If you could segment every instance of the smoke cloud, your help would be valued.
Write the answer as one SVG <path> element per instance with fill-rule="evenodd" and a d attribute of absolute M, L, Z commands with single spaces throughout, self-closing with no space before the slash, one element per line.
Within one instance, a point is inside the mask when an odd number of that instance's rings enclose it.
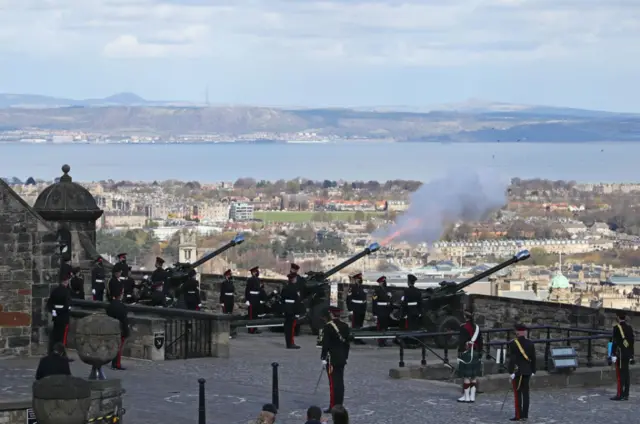
<path fill-rule="evenodd" d="M 452 171 L 442 178 L 436 179 L 422 185 L 416 192 L 411 195 L 409 209 L 396 219 L 395 223 L 387 228 L 376 231 L 373 235 L 374 239 L 383 242 L 389 242 L 392 237 L 394 241 L 406 241 L 412 243 L 431 243 L 440 239 L 449 225 L 459 221 L 476 221 L 482 219 L 490 212 L 505 205 L 507 201 L 508 180 L 489 170 L 480 171 Z"/>

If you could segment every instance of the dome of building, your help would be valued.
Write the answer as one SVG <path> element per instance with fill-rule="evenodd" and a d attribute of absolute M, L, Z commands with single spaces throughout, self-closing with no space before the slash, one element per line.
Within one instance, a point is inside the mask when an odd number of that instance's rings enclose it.
<path fill-rule="evenodd" d="M 553 289 L 566 289 L 570 288 L 570 284 L 568 279 L 560 272 L 558 272 L 552 279 L 550 285 Z"/>
<path fill-rule="evenodd" d="M 92 194 L 86 189 L 80 185 L 72 182 L 72 178 L 67 174 L 70 172 L 70 166 L 65 164 L 62 168 L 63 175 L 58 182 L 51 185 L 41 192 L 35 202 L 33 209 L 47 221 L 95 221 L 103 214 L 102 210 L 98 208 L 97 204 Z"/>

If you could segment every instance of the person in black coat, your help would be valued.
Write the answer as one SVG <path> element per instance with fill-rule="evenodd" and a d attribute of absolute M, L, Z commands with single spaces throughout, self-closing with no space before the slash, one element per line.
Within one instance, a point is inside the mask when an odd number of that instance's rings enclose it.
<path fill-rule="evenodd" d="M 112 299 L 116 298 L 120 299 L 123 293 L 124 288 L 123 283 L 121 279 L 121 271 L 120 267 L 114 266 L 112 270 L 112 275 L 108 283 L 107 288 L 107 301 L 111 301 Z"/>
<path fill-rule="evenodd" d="M 352 318 L 351 323 L 353 328 L 361 328 L 363 325 L 366 313 L 367 303 L 367 295 L 362 285 L 363 281 L 362 273 L 356 273 L 350 277 L 353 283 L 350 285 L 346 301 L 348 310 Z"/>
<path fill-rule="evenodd" d="M 259 267 L 255 267 L 250 270 L 251 276 L 246 282 L 245 293 L 245 303 L 248 307 L 248 319 L 253 320 L 257 318 L 260 313 L 260 296 L 261 286 L 259 278 L 260 272 Z M 249 328 L 248 331 L 251 334 L 258 334 L 261 332 L 255 328 Z"/>
<path fill-rule="evenodd" d="M 299 309 L 300 297 L 297 285 L 296 274 L 292 273 L 288 275 L 288 284 L 283 287 L 281 294 L 282 309 L 284 316 L 284 333 L 287 349 L 299 349 L 300 347 L 295 344 L 295 336 L 296 322 L 299 317 Z"/>
<path fill-rule="evenodd" d="M 220 295 L 219 300 L 222 310 L 223 314 L 232 314 L 233 312 L 235 301 L 235 289 L 232 278 L 232 271 L 229 269 L 223 273 L 224 279 L 220 286 Z"/>
<path fill-rule="evenodd" d="M 129 337 L 130 333 L 128 318 L 128 312 L 126 306 L 121 302 L 121 295 L 112 297 L 112 299 L 106 309 L 106 314 L 110 317 L 116 319 L 120 322 L 121 332 L 121 341 L 117 356 L 112 361 L 111 368 L 118 370 L 126 370 L 121 364 L 123 349 L 126 339 Z"/>
<path fill-rule="evenodd" d="M 372 312 L 376 320 L 377 327 L 377 331 L 386 331 L 389 326 L 390 315 L 392 308 L 392 298 L 390 293 L 387 288 L 387 280 L 386 276 L 381 276 L 377 281 L 380 285 L 375 288 L 372 298 Z M 381 348 L 387 346 L 386 339 L 378 339 L 378 344 Z"/>
<path fill-rule="evenodd" d="M 35 379 L 39 380 L 46 377 L 54 375 L 71 375 L 69 360 L 67 357 L 65 349 L 62 343 L 54 343 L 51 353 L 41 359 L 38 366 Z"/>
<path fill-rule="evenodd" d="M 46 304 L 46 308 L 50 313 L 52 317 L 53 327 L 49 339 L 49 353 L 53 353 L 53 346 L 57 343 L 61 343 L 66 346 L 68 331 L 69 320 L 70 318 L 69 314 L 71 299 L 69 285 L 71 274 L 62 277 L 62 281 L 57 287 L 53 289 L 49 298 Z"/>
<path fill-rule="evenodd" d="M 343 404 L 344 400 L 344 370 L 348 360 L 350 348 L 350 330 L 348 325 L 339 319 L 340 310 L 335 308 L 330 308 L 322 312 L 326 321 L 322 334 L 322 341 L 321 360 L 326 369 L 329 381 L 330 395 L 330 406 L 325 412 L 329 413 L 334 406 Z"/>
<path fill-rule="evenodd" d="M 79 299 L 83 300 L 85 298 L 84 285 L 84 280 L 81 274 L 81 269 L 78 267 L 74 267 L 72 270 L 72 277 L 70 283 L 70 291 L 72 299 Z"/>
<path fill-rule="evenodd" d="M 611 360 L 615 365 L 617 381 L 617 391 L 616 396 L 612 397 L 611 400 L 618 401 L 624 400 L 625 401 L 629 399 L 630 377 L 629 366 L 633 359 L 634 355 L 634 344 L 635 340 L 633 328 L 626 321 L 626 317 L 625 313 L 621 312 L 617 314 L 618 323 L 613 327 L 612 344 L 612 355 Z"/>
<path fill-rule="evenodd" d="M 527 329 L 525 325 L 519 324 L 515 326 L 516 332 L 516 338 L 508 344 L 509 356 L 508 370 L 513 388 L 515 400 L 515 417 L 509 420 L 514 421 L 527 420 L 529 412 L 530 391 L 529 386 L 531 377 L 535 375 L 536 369 L 536 353 L 534 344 L 526 337 Z"/>
<path fill-rule="evenodd" d="M 405 329 L 413 331 L 419 330 L 421 325 L 422 309 L 422 294 L 420 290 L 414 286 L 417 279 L 417 277 L 410 273 L 407 277 L 408 288 L 405 289 L 401 299 L 402 305 L 403 315 L 406 320 L 405 323 Z"/>
<path fill-rule="evenodd" d="M 196 271 L 192 269 L 189 272 L 189 279 L 180 287 L 180 292 L 183 296 L 186 308 L 186 309 L 196 311 L 200 310 L 202 306 L 201 301 L 199 283 L 196 279 Z"/>
<path fill-rule="evenodd" d="M 96 259 L 95 264 L 92 270 L 92 290 L 93 300 L 102 302 L 104 300 L 104 296 L 106 279 L 106 272 L 104 266 L 102 257 L 98 256 Z"/>

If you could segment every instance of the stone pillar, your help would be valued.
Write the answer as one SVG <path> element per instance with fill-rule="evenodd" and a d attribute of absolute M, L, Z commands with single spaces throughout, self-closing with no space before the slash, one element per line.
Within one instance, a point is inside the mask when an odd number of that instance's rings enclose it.
<path fill-rule="evenodd" d="M 80 378 L 64 375 L 53 375 L 37 381 L 33 385 L 33 409 L 38 423 L 43 424 L 85 424 L 91 402 L 91 390 L 88 382 Z"/>
<path fill-rule="evenodd" d="M 222 316 L 217 319 L 211 321 L 211 332 L 212 354 L 213 357 L 226 358 L 230 358 L 230 321 L 227 316 Z"/>

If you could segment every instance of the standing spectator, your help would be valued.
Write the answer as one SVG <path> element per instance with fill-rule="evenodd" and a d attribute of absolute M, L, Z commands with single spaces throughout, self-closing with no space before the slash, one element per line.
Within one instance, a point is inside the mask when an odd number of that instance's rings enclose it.
<path fill-rule="evenodd" d="M 306 424 L 321 424 L 327 420 L 322 421 L 322 411 L 320 407 L 316 406 L 312 406 L 308 408 L 307 413 L 307 419 Z"/>
<path fill-rule="evenodd" d="M 277 411 L 276 407 L 272 404 L 265 404 L 262 409 L 262 410 L 256 420 L 249 424 L 274 424 L 276 419 Z"/>
<path fill-rule="evenodd" d="M 344 407 L 343 405 L 337 405 L 333 407 L 331 411 L 333 424 L 349 424 L 349 416 L 347 411 Z"/>
<path fill-rule="evenodd" d="M 67 358 L 65 349 L 63 344 L 58 342 L 53 345 L 52 352 L 40 360 L 36 374 L 36 380 L 39 380 L 48 376 L 55 375 L 71 375 L 69 364 L 69 359 Z"/>

